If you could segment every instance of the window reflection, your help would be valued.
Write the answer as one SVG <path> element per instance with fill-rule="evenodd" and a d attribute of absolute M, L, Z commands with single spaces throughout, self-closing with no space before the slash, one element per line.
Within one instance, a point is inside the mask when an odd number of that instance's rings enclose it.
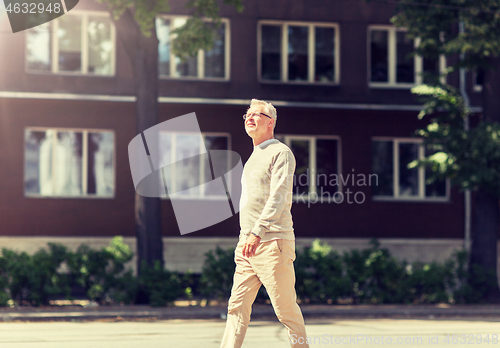
<path fill-rule="evenodd" d="M 159 16 L 156 20 L 156 31 L 159 42 L 158 47 L 158 61 L 159 75 L 169 77 L 217 78 L 226 78 L 226 51 L 228 48 L 226 44 L 228 26 L 224 21 L 216 32 L 212 49 L 208 51 L 200 50 L 194 57 L 189 57 L 183 61 L 178 57 L 173 56 L 171 49 L 171 34 L 173 30 L 182 26 L 186 23 L 187 18 L 183 17 L 163 18 Z M 170 63 L 173 59 L 173 64 Z"/>
<path fill-rule="evenodd" d="M 372 187 L 373 196 L 384 197 L 420 199 L 429 198 L 445 198 L 447 194 L 448 181 L 444 180 L 438 180 L 431 182 L 427 180 L 432 174 L 430 167 L 423 170 L 418 167 L 414 168 L 408 168 L 408 165 L 415 160 L 421 159 L 420 150 L 422 143 L 417 141 L 397 140 L 372 140 L 372 172 L 377 175 L 378 184 Z M 393 188 L 396 184 L 399 192 L 396 196 Z M 432 152 L 426 149 L 425 156 L 430 156 Z M 425 186 L 422 189 L 421 185 L 423 182 Z M 398 175 L 394 176 L 397 171 Z"/>
<path fill-rule="evenodd" d="M 102 131 L 96 132 L 72 131 L 48 129 L 49 130 L 27 130 L 25 134 L 25 194 L 32 195 L 70 197 L 75 196 L 97 196 L 108 197 L 114 195 L 114 133 Z M 85 151 L 83 147 L 87 144 Z"/>
<path fill-rule="evenodd" d="M 396 55 L 397 53 L 396 71 L 397 83 L 414 83 L 415 78 L 414 59 L 411 54 L 414 50 L 414 44 L 413 40 L 408 39 L 406 32 L 397 31 L 397 40 Z"/>
<path fill-rule="evenodd" d="M 418 189 L 419 184 L 418 179 L 419 174 L 418 172 L 418 168 L 408 168 L 408 165 L 414 160 L 418 159 L 418 150 L 419 144 L 413 143 L 399 143 L 399 195 L 403 197 L 406 196 L 415 196 L 419 194 Z"/>
<path fill-rule="evenodd" d="M 296 160 L 295 181 L 294 189 L 293 194 L 303 194 L 301 193 L 309 194 L 309 184 L 311 172 L 310 174 L 309 169 L 309 140 L 291 140 L 290 147 L 294 155 Z"/>
<path fill-rule="evenodd" d="M 261 52 L 262 50 L 261 59 L 261 78 L 267 80 L 281 80 L 281 27 L 274 25 L 263 25 L 261 28 L 262 43 Z"/>
<path fill-rule="evenodd" d="M 315 27 L 315 81 L 322 82 L 334 82 L 335 64 L 334 54 L 335 42 L 335 33 L 334 28 Z"/>
<path fill-rule="evenodd" d="M 371 82 L 389 82 L 388 67 L 388 31 L 382 30 L 372 30 L 370 34 L 371 34 L 370 48 L 371 48 Z"/>
<path fill-rule="evenodd" d="M 102 196 L 112 195 L 114 186 L 114 147 L 114 134 L 110 132 L 101 132 L 99 133 L 89 133 L 88 148 L 88 158 L 87 193 L 92 194 L 96 194 Z"/>
<path fill-rule="evenodd" d="M 160 165 L 162 169 L 167 187 L 168 194 L 171 197 L 178 195 L 186 197 L 211 197 L 220 196 L 220 191 L 209 191 L 216 188 L 205 184 L 215 179 L 212 169 L 213 162 L 209 161 L 208 151 L 213 150 L 228 150 L 229 146 L 229 137 L 224 135 L 194 134 L 168 133 L 160 133 L 160 152 L 161 156 Z M 219 155 L 217 158 L 217 165 L 221 167 L 226 167 L 225 174 L 229 169 L 229 156 L 224 162 Z"/>
<path fill-rule="evenodd" d="M 64 16 L 59 18 L 58 38 L 59 40 L 59 53 L 58 62 L 60 71 L 64 71 L 81 72 L 81 16 Z"/>
<path fill-rule="evenodd" d="M 26 69 L 31 72 L 60 72 L 83 73 L 98 75 L 112 75 L 114 62 L 114 39 L 112 33 L 113 27 L 109 16 L 92 15 L 84 14 L 70 14 L 56 19 L 52 22 L 37 26 L 26 31 Z M 54 28 L 58 28 L 55 33 L 50 31 Z M 86 62 L 86 66 L 82 65 Z"/>
<path fill-rule="evenodd" d="M 197 56 L 193 56 L 195 57 L 190 57 L 183 61 L 179 57 L 175 57 L 176 69 L 178 76 L 186 77 L 190 76 L 194 77 L 198 76 L 198 68 L 197 64 L 198 60 Z M 185 18 L 174 18 L 173 23 L 174 29 L 182 26 L 186 23 L 187 19 Z"/>
<path fill-rule="evenodd" d="M 338 143 L 336 139 L 316 139 L 316 153 L 317 173 L 316 177 L 317 195 L 331 197 L 339 190 L 339 185 L 330 185 L 333 183 L 332 179 L 338 172 L 338 150 L 337 145 Z"/>
<path fill-rule="evenodd" d="M 111 29 L 110 20 L 108 17 L 96 16 L 89 16 L 88 30 L 89 50 L 89 61 L 88 72 L 96 74 L 104 75 L 112 73 L 112 60 L 113 44 L 111 36 Z"/>
<path fill-rule="evenodd" d="M 308 80 L 308 27 L 304 26 L 289 26 L 288 29 L 288 80 Z"/>
<path fill-rule="evenodd" d="M 214 150 L 229 150 L 228 137 L 224 136 L 205 136 L 204 140 L 207 151 Z M 212 175 L 212 169 L 209 162 L 208 156 L 205 156 L 205 162 L 204 169 L 205 167 L 204 177 L 205 183 L 209 182 L 214 179 L 216 179 L 217 173 L 215 173 L 215 177 Z M 214 164 L 214 157 L 211 158 L 212 166 L 215 165 L 225 168 L 224 173 L 226 173 L 230 170 L 229 155 L 225 157 L 225 161 L 221 161 L 221 156 L 216 156 L 216 162 L 218 163 Z M 214 186 L 206 185 L 204 195 L 207 196 L 216 196 L 220 194 Z M 227 183 L 228 187 L 231 184 Z"/>
<path fill-rule="evenodd" d="M 170 71 L 170 20 L 159 17 L 156 20 L 157 35 L 159 42 L 158 50 L 159 54 L 159 74 L 162 76 L 169 76 L 171 72 Z"/>
<path fill-rule="evenodd" d="M 205 56 L 205 77 L 219 77 L 223 78 L 225 75 L 225 33 L 226 31 L 224 22 L 221 26 L 217 31 L 216 38 L 212 50 L 204 52 Z"/>
<path fill-rule="evenodd" d="M 394 178 L 393 159 L 393 145 L 392 141 L 372 141 L 372 168 L 373 174 L 377 175 L 377 185 L 372 186 L 372 193 L 376 196 L 394 196 L 394 187 L 393 182 Z"/>
<path fill-rule="evenodd" d="M 25 140 L 25 193 L 51 195 L 53 192 L 52 188 L 53 178 L 52 164 L 53 146 L 53 136 L 54 132 L 49 130 L 50 131 L 30 131 L 26 133 Z"/>
<path fill-rule="evenodd" d="M 82 134 L 73 132 L 58 132 L 56 137 L 54 161 L 54 173 L 55 177 L 54 194 L 67 196 L 80 195 L 82 191 Z"/>
<path fill-rule="evenodd" d="M 51 23 L 46 23 L 30 29 L 26 32 L 27 55 L 27 70 L 51 71 L 51 52 L 52 48 L 51 41 Z"/>

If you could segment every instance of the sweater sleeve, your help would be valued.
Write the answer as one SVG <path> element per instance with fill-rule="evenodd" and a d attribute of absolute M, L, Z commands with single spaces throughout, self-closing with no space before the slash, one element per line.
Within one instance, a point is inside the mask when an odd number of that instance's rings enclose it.
<path fill-rule="evenodd" d="M 285 207 L 291 204 L 293 191 L 293 176 L 295 169 L 295 159 L 293 153 L 289 151 L 282 151 L 277 154 L 271 168 L 270 189 L 270 193 L 263 210 L 259 218 L 256 222 L 252 230 L 253 233 L 260 237 L 270 230 L 273 225 L 280 217 Z"/>

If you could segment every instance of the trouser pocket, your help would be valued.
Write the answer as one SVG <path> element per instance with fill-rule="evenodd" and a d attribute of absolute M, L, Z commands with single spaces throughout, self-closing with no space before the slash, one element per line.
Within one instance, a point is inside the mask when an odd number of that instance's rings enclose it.
<path fill-rule="evenodd" d="M 276 239 L 276 243 L 278 251 L 281 253 L 283 252 L 283 240 L 281 239 Z"/>

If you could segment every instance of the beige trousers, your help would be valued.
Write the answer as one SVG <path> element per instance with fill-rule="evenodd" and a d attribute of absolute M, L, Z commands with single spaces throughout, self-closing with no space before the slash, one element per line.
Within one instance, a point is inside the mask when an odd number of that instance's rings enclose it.
<path fill-rule="evenodd" d="M 295 257 L 295 241 L 279 239 L 259 243 L 254 257 L 249 258 L 243 257 L 242 252 L 245 238 L 241 238 L 235 251 L 235 259 L 236 267 L 231 295 L 229 301 L 226 327 L 220 348 L 241 348 L 250 320 L 252 305 L 262 284 L 265 286 L 278 319 L 287 329 L 290 343 L 292 348 L 308 348 L 309 344 L 303 343 L 306 339 L 305 325 L 301 311 L 296 301 L 295 282 L 295 274 L 293 264 Z"/>

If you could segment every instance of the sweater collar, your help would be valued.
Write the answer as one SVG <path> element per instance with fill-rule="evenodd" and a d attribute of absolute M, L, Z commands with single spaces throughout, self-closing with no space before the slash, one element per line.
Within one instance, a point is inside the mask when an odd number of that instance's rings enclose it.
<path fill-rule="evenodd" d="M 255 148 L 259 147 L 261 149 L 265 148 L 268 145 L 272 143 L 278 142 L 278 140 L 273 138 L 271 139 L 269 139 L 253 147 Z"/>

